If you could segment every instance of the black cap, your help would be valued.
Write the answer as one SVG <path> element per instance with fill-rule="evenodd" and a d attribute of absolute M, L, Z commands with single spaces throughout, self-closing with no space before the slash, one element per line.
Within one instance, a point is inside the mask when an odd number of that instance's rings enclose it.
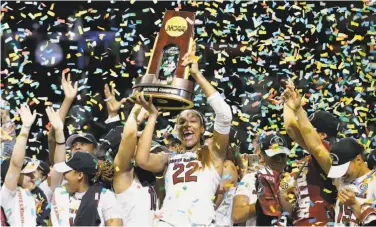
<path fill-rule="evenodd" d="M 88 133 L 83 133 L 79 134 L 74 134 L 68 137 L 68 139 L 66 141 L 66 146 L 69 148 L 71 148 L 73 144 L 74 141 L 78 138 L 82 138 L 93 144 L 94 144 L 95 147 L 97 147 L 98 143 L 94 136 L 92 134 Z"/>
<path fill-rule="evenodd" d="M 97 173 L 98 169 L 99 169 L 98 160 L 95 156 L 88 152 L 84 151 L 78 151 L 70 154 L 72 155 L 64 162 L 58 163 L 54 165 L 54 168 L 57 172 L 64 173 L 74 170 L 93 176 Z"/>
<path fill-rule="evenodd" d="M 288 155 L 292 152 L 288 149 L 288 147 L 287 143 L 285 139 L 281 134 L 277 132 L 272 133 L 268 135 L 264 134 L 261 134 L 260 139 L 259 141 L 261 150 L 262 150 L 270 157 L 271 157 L 278 154 L 284 154 Z"/>
<path fill-rule="evenodd" d="M 311 123 L 316 129 L 319 132 L 327 134 L 327 135 L 332 137 L 336 137 L 338 133 L 340 124 L 336 117 L 329 113 L 330 112 L 322 111 L 317 111 L 309 116 L 309 119 Z"/>
<path fill-rule="evenodd" d="M 49 165 L 45 162 L 41 161 L 40 162 L 38 168 L 39 169 L 41 170 L 44 176 L 48 176 L 48 175 L 50 171 Z"/>
<path fill-rule="evenodd" d="M 347 171 L 349 167 L 351 161 L 355 159 L 358 155 L 362 155 L 364 149 L 362 145 L 358 143 L 355 139 L 351 138 L 345 138 L 341 139 L 331 147 L 330 155 L 332 160 L 332 164 L 328 174 L 329 179 L 330 178 L 339 178 L 346 174 Z"/>
<path fill-rule="evenodd" d="M 370 169 L 374 169 L 372 168 L 376 167 L 376 149 L 375 149 L 371 151 L 368 156 L 367 163 L 367 167 Z"/>

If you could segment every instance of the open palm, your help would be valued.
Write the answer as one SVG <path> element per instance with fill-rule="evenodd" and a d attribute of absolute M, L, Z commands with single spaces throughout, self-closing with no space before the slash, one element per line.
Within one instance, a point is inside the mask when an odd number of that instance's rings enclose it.
<path fill-rule="evenodd" d="M 67 78 L 66 80 L 65 73 L 63 73 L 62 76 L 61 84 L 62 84 L 64 92 L 64 94 L 67 99 L 74 100 L 77 94 L 78 88 L 78 84 L 77 80 L 74 84 L 74 86 L 72 86 L 72 83 L 71 78 L 69 73 Z"/>
<path fill-rule="evenodd" d="M 46 110 L 47 115 L 52 126 L 56 131 L 63 130 L 63 123 L 59 115 L 59 112 L 54 110 L 52 107 L 47 107 Z"/>
<path fill-rule="evenodd" d="M 105 84 L 104 91 L 106 102 L 107 107 L 109 116 L 113 116 L 117 115 L 119 110 L 120 110 L 122 104 L 126 102 L 126 100 L 128 99 L 124 98 L 119 102 L 115 97 L 115 89 L 112 85 L 112 89 L 109 88 L 108 84 Z"/>
<path fill-rule="evenodd" d="M 22 104 L 19 109 L 18 107 L 17 110 L 19 114 L 22 121 L 23 125 L 27 127 L 31 127 L 34 122 L 36 118 L 36 109 L 32 114 L 29 107 L 27 104 Z"/>

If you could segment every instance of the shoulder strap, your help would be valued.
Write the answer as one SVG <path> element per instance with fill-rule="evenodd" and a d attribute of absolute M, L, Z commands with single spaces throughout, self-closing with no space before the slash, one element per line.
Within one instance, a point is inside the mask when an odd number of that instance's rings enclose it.
<path fill-rule="evenodd" d="M 299 169 L 298 173 L 297 174 L 294 178 L 296 180 L 297 180 L 303 171 L 307 164 L 311 159 L 311 157 L 310 155 L 307 159 L 306 157 L 302 165 Z"/>
<path fill-rule="evenodd" d="M 9 224 L 7 222 L 7 217 L 6 219 L 5 213 L 2 206 L 1 207 L 1 226 L 9 226 Z"/>

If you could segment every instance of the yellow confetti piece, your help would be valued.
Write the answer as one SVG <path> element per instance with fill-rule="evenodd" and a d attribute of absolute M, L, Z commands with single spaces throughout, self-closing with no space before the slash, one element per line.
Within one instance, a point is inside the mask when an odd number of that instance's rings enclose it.
<path fill-rule="evenodd" d="M 83 31 L 81 26 L 79 26 L 78 29 L 80 35 L 83 35 Z"/>
<path fill-rule="evenodd" d="M 351 25 L 358 27 L 359 25 L 359 23 L 352 21 L 351 20 Z"/>
<path fill-rule="evenodd" d="M 239 125 L 239 122 L 235 121 L 232 121 L 232 125 L 237 126 Z"/>
<path fill-rule="evenodd" d="M 94 99 L 90 99 L 90 103 L 91 102 L 95 104 L 98 104 L 98 102 Z"/>
<path fill-rule="evenodd" d="M 218 86 L 217 82 L 213 81 L 209 82 L 212 84 L 210 85 L 217 86 Z"/>
<path fill-rule="evenodd" d="M 121 171 L 120 170 L 120 169 L 117 165 L 115 168 L 116 173 L 117 172 Z"/>
<path fill-rule="evenodd" d="M 56 16 L 55 15 L 55 13 L 51 11 L 49 11 L 46 13 L 52 17 Z"/>
<path fill-rule="evenodd" d="M 275 213 L 275 210 L 273 206 L 270 206 L 270 210 L 273 212 L 271 213 Z"/>
<path fill-rule="evenodd" d="M 323 191 L 326 193 L 332 193 L 332 191 L 325 188 Z"/>

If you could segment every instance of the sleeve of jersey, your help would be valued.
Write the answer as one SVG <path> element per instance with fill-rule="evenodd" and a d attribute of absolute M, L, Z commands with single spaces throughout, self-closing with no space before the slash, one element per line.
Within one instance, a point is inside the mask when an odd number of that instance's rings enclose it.
<path fill-rule="evenodd" d="M 238 183 L 237 189 L 235 195 L 244 195 L 248 197 L 249 197 L 249 203 L 251 204 L 256 202 L 257 200 L 257 195 L 255 186 L 256 182 L 256 180 L 255 173 L 250 173 L 246 175 L 245 175 L 239 184 Z"/>
<path fill-rule="evenodd" d="M 103 213 L 103 217 L 105 221 L 112 219 L 121 219 L 122 217 L 120 206 L 120 205 L 117 200 L 115 194 L 109 190 L 105 189 L 107 190 L 102 190 L 100 200 L 101 208 Z"/>
<path fill-rule="evenodd" d="M 216 115 L 214 125 L 214 130 L 219 133 L 225 135 L 230 133 L 231 126 L 232 120 L 232 114 L 230 106 L 228 105 L 218 92 L 216 92 L 207 99 L 208 102 L 215 112 Z"/>
<path fill-rule="evenodd" d="M 369 182 L 367 190 L 367 195 L 365 199 L 360 200 L 361 204 L 361 224 L 366 225 L 372 222 L 376 221 L 376 183 L 375 174 L 373 174 L 371 182 Z"/>

